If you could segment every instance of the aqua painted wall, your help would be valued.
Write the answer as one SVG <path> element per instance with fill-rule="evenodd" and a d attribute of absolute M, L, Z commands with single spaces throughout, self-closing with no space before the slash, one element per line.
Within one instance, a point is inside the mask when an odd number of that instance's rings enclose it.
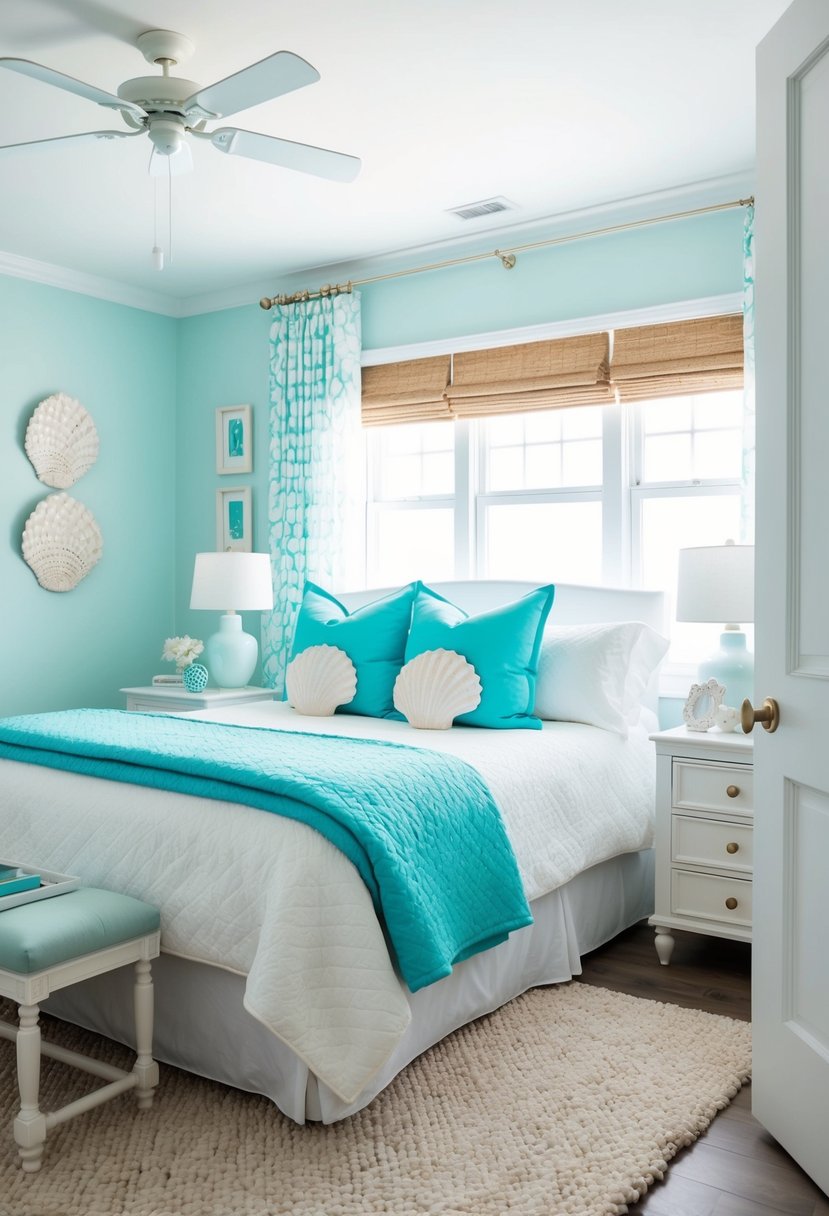
<path fill-rule="evenodd" d="M 162 639 L 173 632 L 205 637 L 214 627 L 211 614 L 189 611 L 189 597 L 194 553 L 215 547 L 215 491 L 248 483 L 254 494 L 254 547 L 267 549 L 268 417 L 268 316 L 256 304 L 177 320 L 12 278 L 0 278 L 0 361 L 4 374 L 0 455 L 0 507 L 7 531 L 0 552 L 3 639 L 0 645 L 0 714 L 79 705 L 120 705 L 119 686 L 145 683 L 158 669 Z M 505 272 L 496 259 L 363 287 L 363 347 L 372 349 L 582 317 L 740 291 L 742 212 L 729 211 L 522 254 L 513 270 Z M 101 459 L 72 492 L 94 512 L 104 534 L 104 559 L 74 592 L 63 594 L 44 592 L 20 556 L 20 536 L 27 515 L 50 490 L 38 481 L 22 449 L 25 426 L 38 401 L 59 389 L 74 395 L 91 411 L 101 436 Z M 215 408 L 246 403 L 254 408 L 254 472 L 225 478 L 215 473 Z M 251 618 L 245 628 L 258 633 L 258 620 Z"/>
<path fill-rule="evenodd" d="M 0 362 L 3 390 L 0 402 L 0 517 L 4 521 L 0 554 L 0 715 L 82 705 L 123 706 L 118 687 L 145 682 L 158 669 L 161 646 L 176 624 L 174 607 L 176 434 L 176 320 L 11 277 L 0 277 Z M 43 591 L 19 553 L 23 523 L 39 501 L 55 491 L 38 480 L 24 450 L 25 428 L 33 410 L 44 397 L 61 390 L 80 400 L 94 418 L 101 444 L 98 462 L 69 492 L 92 510 L 103 533 L 103 558 L 71 593 Z"/>

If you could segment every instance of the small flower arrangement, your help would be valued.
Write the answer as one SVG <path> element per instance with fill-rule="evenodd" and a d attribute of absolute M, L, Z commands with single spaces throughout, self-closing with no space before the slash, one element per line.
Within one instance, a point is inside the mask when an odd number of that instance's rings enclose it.
<path fill-rule="evenodd" d="M 165 640 L 161 656 L 163 660 L 176 662 L 177 671 L 182 671 L 196 660 L 201 654 L 204 648 L 203 642 L 188 635 L 181 637 L 172 637 Z"/>

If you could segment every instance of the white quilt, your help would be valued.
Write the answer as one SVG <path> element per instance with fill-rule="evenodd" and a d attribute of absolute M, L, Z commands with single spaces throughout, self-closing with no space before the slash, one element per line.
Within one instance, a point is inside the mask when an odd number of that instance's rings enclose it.
<path fill-rule="evenodd" d="M 80 876 L 87 884 L 105 886 L 140 897 L 161 907 L 163 950 L 247 975 L 245 1007 L 293 1050 L 344 1102 L 352 1102 L 389 1056 L 410 1020 L 406 990 L 395 974 L 370 897 L 352 864 L 321 836 L 305 825 L 251 808 L 6 761 L 0 763 L 0 857 Z M 378 737 L 452 753 L 473 765 L 483 777 L 502 811 L 529 901 L 563 884 L 580 871 L 610 857 L 651 844 L 654 770 L 652 748 L 642 725 L 627 738 L 584 725 L 546 722 L 542 731 L 457 728 L 440 732 L 415 731 L 406 724 L 342 715 L 326 719 L 302 718 L 283 703 L 263 702 L 197 715 L 209 719 L 343 735 Z"/>

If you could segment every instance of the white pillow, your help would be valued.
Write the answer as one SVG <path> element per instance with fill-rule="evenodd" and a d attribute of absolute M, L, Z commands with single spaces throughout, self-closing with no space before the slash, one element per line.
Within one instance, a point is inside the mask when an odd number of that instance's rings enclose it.
<path fill-rule="evenodd" d="M 587 723 L 627 737 L 629 725 L 637 720 L 641 709 L 641 699 L 650 679 L 669 647 L 669 642 L 649 626 L 639 622 L 546 627 L 542 640 L 536 689 L 535 712 L 541 719 Z"/>

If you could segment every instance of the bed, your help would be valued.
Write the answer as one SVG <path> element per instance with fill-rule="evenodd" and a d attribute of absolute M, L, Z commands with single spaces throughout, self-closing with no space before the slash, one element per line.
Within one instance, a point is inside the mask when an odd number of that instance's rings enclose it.
<path fill-rule="evenodd" d="M 648 735 L 655 725 L 655 669 L 621 732 L 561 717 L 544 721 L 542 730 L 487 730 L 463 725 L 444 731 L 415 731 L 405 722 L 338 714 L 331 718 L 302 718 L 283 702 L 261 702 L 186 717 L 325 737 L 381 740 L 460 760 L 479 772 L 501 811 L 534 922 L 510 934 L 506 941 L 457 963 L 448 976 L 411 992 L 399 977 L 369 893 L 347 858 L 308 826 L 246 806 L 0 759 L 0 855 L 68 873 L 157 903 L 162 909 L 162 955 L 154 967 L 157 1006 L 155 1048 L 158 1059 L 245 1090 L 266 1095 L 292 1120 L 334 1122 L 364 1107 L 415 1057 L 456 1028 L 498 1007 L 531 986 L 568 980 L 580 971 L 580 957 L 653 911 L 652 855 L 653 759 Z M 660 593 L 559 585 L 545 635 L 632 622 L 660 631 L 665 623 Z M 49 1012 L 129 1044 L 132 1020 L 130 976 L 118 974 L 66 989 L 43 1006 Z M 525 595 L 536 583 L 472 582 L 435 585 L 441 594 L 472 616 Z M 589 670 L 564 664 L 556 686 L 578 706 L 602 672 L 596 661 Z M 352 613 L 383 594 L 369 591 L 341 598 Z"/>

